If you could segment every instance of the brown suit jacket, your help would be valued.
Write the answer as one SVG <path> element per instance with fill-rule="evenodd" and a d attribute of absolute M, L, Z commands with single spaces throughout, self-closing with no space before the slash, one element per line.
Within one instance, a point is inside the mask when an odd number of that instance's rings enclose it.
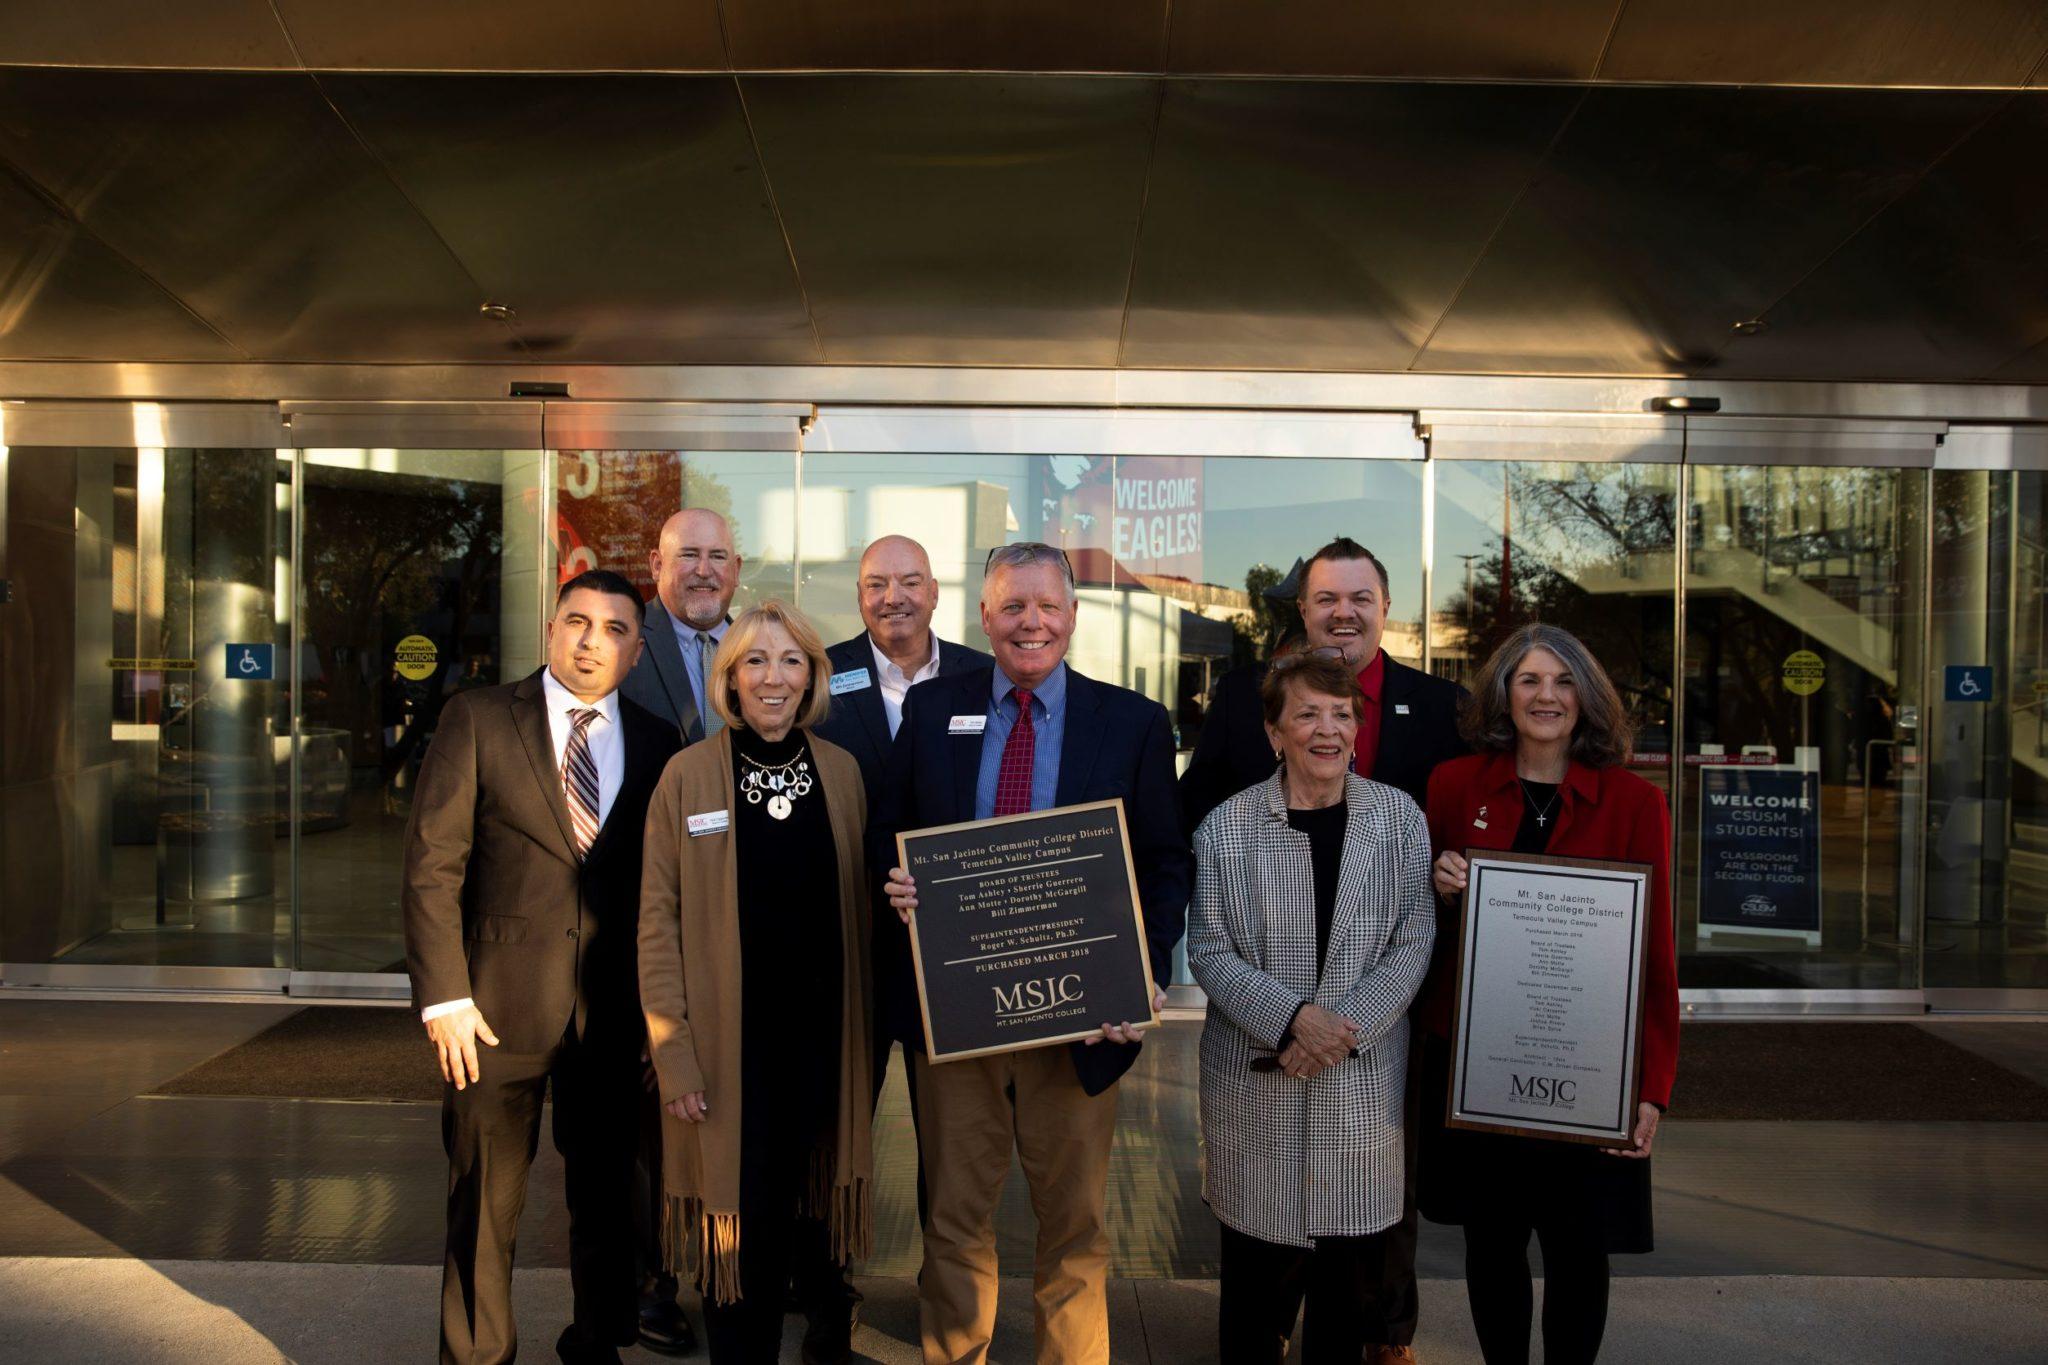
<path fill-rule="evenodd" d="M 545 710 L 539 671 L 515 683 L 457 694 L 446 703 L 415 788 L 404 863 L 403 907 L 408 966 L 416 1007 L 470 996 L 508 1053 L 544 1054 L 555 1046 L 573 1021 L 580 1038 L 637 1044 L 642 1031 L 635 952 L 646 807 L 667 760 L 678 750 L 677 730 L 620 696 L 625 763 L 622 785 L 598 838 L 579 864 Z"/>

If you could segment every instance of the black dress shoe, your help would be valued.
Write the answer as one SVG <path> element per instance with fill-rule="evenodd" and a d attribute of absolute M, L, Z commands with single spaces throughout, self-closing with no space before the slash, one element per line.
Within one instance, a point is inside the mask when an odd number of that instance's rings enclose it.
<path fill-rule="evenodd" d="M 617 1347 L 609 1343 L 591 1341 L 573 1324 L 564 1330 L 556 1345 L 557 1354 L 566 1365 L 623 1365 Z"/>
<path fill-rule="evenodd" d="M 858 1321 L 862 1297 L 848 1286 L 848 1296 L 809 1315 L 801 1351 L 802 1365 L 851 1365 L 851 1338 Z"/>
<path fill-rule="evenodd" d="M 691 1324 L 680 1304 L 671 1299 L 658 1301 L 641 1309 L 639 1314 L 638 1339 L 641 1345 L 659 1354 L 677 1356 L 688 1354 L 696 1349 L 697 1341 Z"/>

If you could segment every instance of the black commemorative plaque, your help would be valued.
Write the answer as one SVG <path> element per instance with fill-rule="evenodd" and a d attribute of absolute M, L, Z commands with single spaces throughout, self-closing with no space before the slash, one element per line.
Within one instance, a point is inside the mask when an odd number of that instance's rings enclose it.
<path fill-rule="evenodd" d="M 1095 1037 L 1103 1023 L 1156 1024 L 1153 984 L 1121 799 L 913 831 L 898 836 L 899 864 L 915 879 L 918 902 L 910 933 L 928 1057 L 935 1063 Z"/>

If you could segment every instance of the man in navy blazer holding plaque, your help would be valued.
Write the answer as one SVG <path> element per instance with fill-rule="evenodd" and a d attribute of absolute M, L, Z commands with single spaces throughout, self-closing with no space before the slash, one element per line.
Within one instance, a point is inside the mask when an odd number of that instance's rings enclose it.
<path fill-rule="evenodd" d="M 916 885 L 895 863 L 898 832 L 1122 797 L 1155 984 L 1167 982 L 1191 892 L 1192 858 L 1179 825 L 1171 726 L 1164 707 L 1130 690 L 1087 679 L 1064 664 L 1078 597 L 1071 565 L 1062 551 L 1040 543 L 998 546 L 985 567 L 980 611 L 996 665 L 919 683 L 909 690 L 872 833 L 877 866 L 891 867 L 885 893 L 900 914 L 916 910 Z M 1105 1198 L 1118 1080 L 1137 1058 L 1140 1026 L 1104 1019 L 1100 1036 L 1081 1043 L 931 1063 L 921 1054 L 914 1059 L 921 1148 L 929 1199 L 919 1286 L 923 1356 L 927 1364 L 984 1361 L 996 1318 L 997 1262 L 993 1219 L 1014 1148 L 1021 1160 L 1039 1222 L 1033 1287 L 1036 1359 L 1083 1364 L 1108 1361 Z M 894 1011 L 903 1035 L 922 1039 L 913 971 L 906 960 L 892 974 L 899 987 L 876 1008 Z"/>

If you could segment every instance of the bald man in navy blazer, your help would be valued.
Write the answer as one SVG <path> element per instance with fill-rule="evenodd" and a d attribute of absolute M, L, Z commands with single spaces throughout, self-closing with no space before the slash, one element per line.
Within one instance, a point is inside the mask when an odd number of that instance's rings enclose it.
<path fill-rule="evenodd" d="M 1064 664 L 1077 597 L 1071 566 L 1059 549 L 1031 542 L 997 548 L 984 572 L 981 611 L 996 663 L 911 687 L 871 836 L 877 866 L 893 865 L 898 831 L 1122 797 L 1155 983 L 1167 982 L 1191 892 L 1193 860 L 1178 821 L 1172 729 L 1164 707 L 1132 691 L 1086 678 Z M 923 1353 L 927 1363 L 985 1360 L 996 1317 L 995 1211 L 1014 1150 L 1021 1161 L 1038 1217 L 1034 1303 L 1036 1358 L 1083 1364 L 1108 1361 L 1106 1187 L 1118 1081 L 1138 1057 L 1139 1039 L 1127 1021 L 1102 1021 L 1102 1036 L 1085 1043 L 931 1063 L 920 1053 L 914 1060 L 920 1143 L 929 1196 L 919 1288 Z M 914 988 L 901 984 L 876 1008 L 896 1010 L 897 1027 L 921 1034 Z M 916 886 L 895 867 L 884 891 L 900 913 L 915 912 Z M 914 981 L 908 963 L 897 964 L 896 982 Z"/>
<path fill-rule="evenodd" d="M 939 591 L 925 547 L 909 537 L 888 534 L 866 547 L 859 565 L 858 600 L 864 631 L 830 648 L 832 710 L 815 732 L 855 755 L 867 789 L 868 810 L 877 812 L 882 802 L 885 771 L 910 688 L 923 681 L 991 667 L 992 657 L 978 650 L 940 639 L 931 626 Z M 909 962 L 907 930 L 883 905 L 872 923 L 876 1000 L 888 1000 L 898 993 L 893 971 Z M 900 1019 L 878 1009 L 872 1082 L 878 1097 L 883 1086 L 892 1043 L 901 1042 L 908 1048 L 923 1035 L 916 1027 L 903 1031 Z"/>

